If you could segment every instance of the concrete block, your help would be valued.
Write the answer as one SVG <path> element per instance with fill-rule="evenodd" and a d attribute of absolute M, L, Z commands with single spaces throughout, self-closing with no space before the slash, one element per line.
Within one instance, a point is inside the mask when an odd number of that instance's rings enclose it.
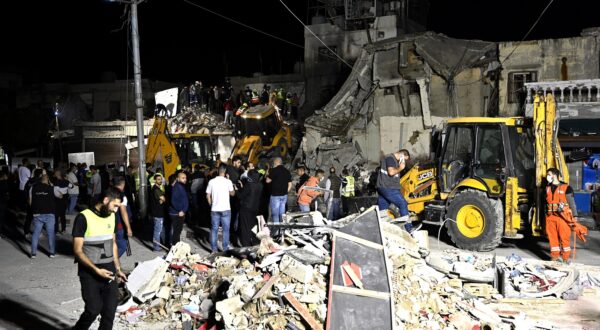
<path fill-rule="evenodd" d="M 306 265 L 287 255 L 283 256 L 283 257 L 279 266 L 280 271 L 289 276 L 302 283 L 306 284 L 312 281 L 314 275 L 314 271 L 312 267 L 308 265 Z"/>

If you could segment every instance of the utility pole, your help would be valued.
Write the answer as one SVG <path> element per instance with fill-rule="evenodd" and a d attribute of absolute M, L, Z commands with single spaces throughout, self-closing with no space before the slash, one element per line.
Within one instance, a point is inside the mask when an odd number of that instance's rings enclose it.
<path fill-rule="evenodd" d="M 144 108 L 143 100 L 141 74 L 141 69 L 139 47 L 138 14 L 137 6 L 140 1 L 138 0 L 133 0 L 131 3 L 131 34 L 133 53 L 134 75 L 135 102 L 136 106 L 137 136 L 139 160 L 139 169 L 140 187 L 138 192 L 139 204 L 139 213 L 141 218 L 145 217 L 147 209 L 147 190 L 146 167 L 144 135 L 144 116 L 143 112 Z"/>

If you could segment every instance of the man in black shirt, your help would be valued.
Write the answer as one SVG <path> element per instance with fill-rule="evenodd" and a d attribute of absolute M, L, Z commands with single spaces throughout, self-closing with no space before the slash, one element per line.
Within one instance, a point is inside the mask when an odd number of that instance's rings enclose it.
<path fill-rule="evenodd" d="M 298 183 L 297 183 L 295 187 L 296 193 L 298 193 L 300 189 L 309 178 L 309 176 L 306 172 L 306 168 L 302 165 L 301 165 L 296 168 L 296 172 L 299 177 Z"/>
<path fill-rule="evenodd" d="M 78 266 L 78 274 L 80 278 L 82 297 L 86 307 L 73 329 L 88 329 L 100 314 L 101 316 L 99 329 L 112 329 L 118 300 L 118 292 L 117 279 L 125 281 L 127 277 L 121 270 L 116 242 L 116 232 L 117 226 L 115 214 L 121 205 L 121 192 L 113 188 L 109 188 L 94 206 L 81 212 L 75 219 L 72 232 L 74 253 Z"/>
<path fill-rule="evenodd" d="M 235 245 L 237 245 L 238 241 L 237 233 L 238 229 L 238 222 L 240 206 L 240 202 L 237 194 L 230 197 L 231 216 L 230 223 L 230 242 Z M 235 156 L 232 158 L 231 165 L 227 166 L 226 174 L 228 179 L 232 182 L 235 191 L 239 190 L 241 186 L 240 179 L 242 172 L 242 167 L 241 169 L 242 162 L 240 156 Z"/>
<path fill-rule="evenodd" d="M 154 174 L 154 185 L 151 187 L 149 216 L 153 219 L 154 224 L 153 229 L 153 248 L 155 252 L 162 251 L 159 244 L 161 241 L 161 236 L 165 236 L 163 231 L 166 200 L 165 194 L 161 187 L 163 182 L 163 176 L 159 173 Z M 170 243 L 166 240 L 162 240 L 164 245 L 168 245 Z"/>
<path fill-rule="evenodd" d="M 34 228 L 31 243 L 31 257 L 32 259 L 36 258 L 37 248 L 40 235 L 43 228 L 45 227 L 47 236 L 48 236 L 50 258 L 54 258 L 55 254 L 55 212 L 54 189 L 50 184 L 48 174 L 43 174 L 40 179 L 40 181 L 33 186 L 30 191 L 29 202 L 31 206 L 31 210 L 33 215 L 33 222 Z"/>
<path fill-rule="evenodd" d="M 273 167 L 269 172 L 266 179 L 266 183 L 270 184 L 271 190 L 270 204 L 272 220 L 275 224 L 281 222 L 281 217 L 285 212 L 287 201 L 288 193 L 291 189 L 292 185 L 291 174 L 282 164 L 282 159 L 276 156 L 273 160 Z"/>

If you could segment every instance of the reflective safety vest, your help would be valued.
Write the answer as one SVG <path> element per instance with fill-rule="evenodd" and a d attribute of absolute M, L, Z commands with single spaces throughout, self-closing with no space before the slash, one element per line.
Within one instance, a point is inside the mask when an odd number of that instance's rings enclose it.
<path fill-rule="evenodd" d="M 347 197 L 354 197 L 355 195 L 355 190 L 354 186 L 355 184 L 355 180 L 353 176 L 347 176 L 343 178 L 346 184 L 342 189 L 342 196 Z"/>
<path fill-rule="evenodd" d="M 85 216 L 87 226 L 84 238 L 83 251 L 93 264 L 99 264 L 108 263 L 113 261 L 113 237 L 115 230 L 115 214 L 111 213 L 109 217 L 104 218 L 97 215 L 90 209 L 87 209 L 81 212 Z"/>
<path fill-rule="evenodd" d="M 569 222 L 572 221 L 572 215 L 571 210 L 566 197 L 566 194 L 568 186 L 567 184 L 559 184 L 553 193 L 550 184 L 546 189 L 546 214 L 558 216 Z"/>

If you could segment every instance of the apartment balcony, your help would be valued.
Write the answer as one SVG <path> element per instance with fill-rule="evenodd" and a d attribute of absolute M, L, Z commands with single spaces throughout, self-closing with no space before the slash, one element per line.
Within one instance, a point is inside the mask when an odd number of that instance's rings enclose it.
<path fill-rule="evenodd" d="M 527 91 L 526 104 L 526 116 L 531 116 L 533 112 L 533 100 L 535 95 L 538 91 L 542 91 L 545 95 L 548 93 L 553 93 L 557 104 L 557 109 L 561 119 L 600 119 L 600 79 L 588 79 L 586 80 L 552 81 L 553 82 L 537 82 L 525 83 L 525 87 Z"/>
<path fill-rule="evenodd" d="M 525 87 L 527 91 L 526 106 L 526 116 L 532 116 L 533 112 L 533 101 L 535 94 L 539 91 L 545 94 L 553 93 L 555 97 L 556 107 L 560 120 L 558 136 L 562 146 L 568 148 L 600 148 L 600 79 L 591 79 L 587 80 L 581 80 L 525 83 Z"/>

